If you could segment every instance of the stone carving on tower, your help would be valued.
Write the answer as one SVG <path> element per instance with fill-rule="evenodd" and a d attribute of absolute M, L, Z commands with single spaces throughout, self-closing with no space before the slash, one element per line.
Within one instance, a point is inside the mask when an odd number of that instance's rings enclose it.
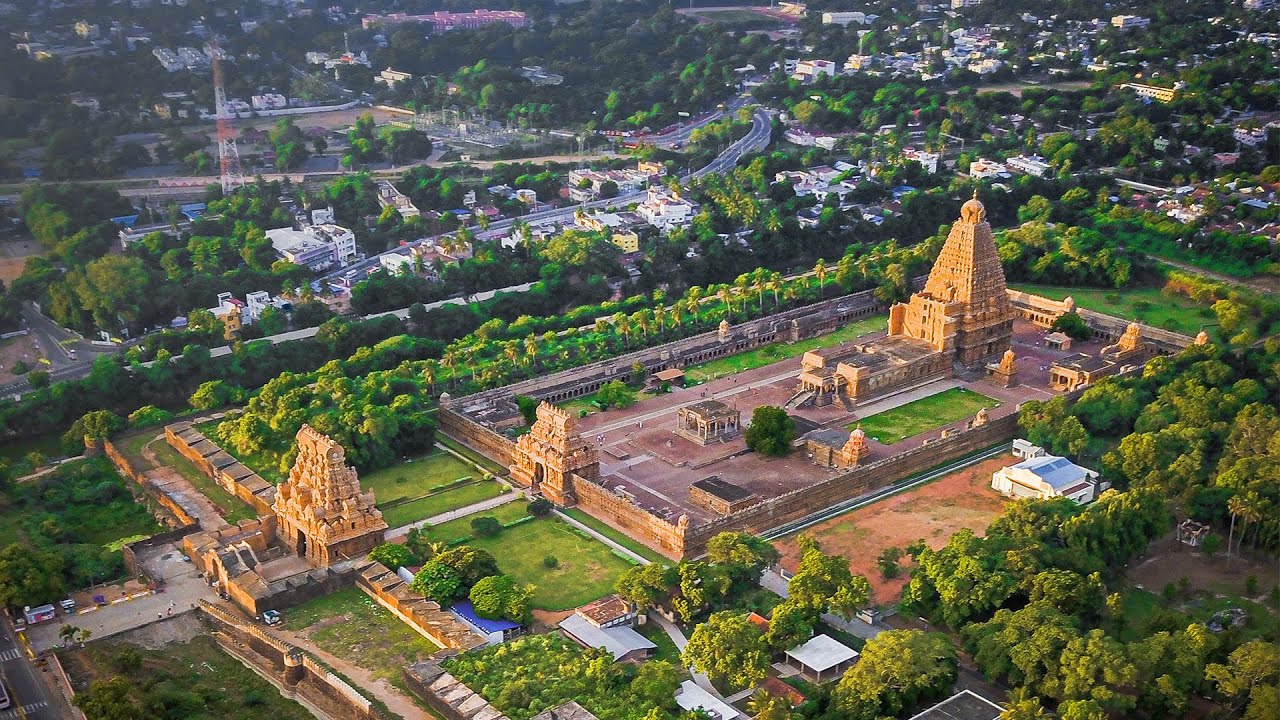
<path fill-rule="evenodd" d="M 576 430 L 576 420 L 569 412 L 543 401 L 536 410 L 536 419 L 529 432 L 518 438 L 510 467 L 511 476 L 514 481 L 544 495 L 549 500 L 557 505 L 568 506 L 576 503 L 572 475 L 577 475 L 590 482 L 596 482 L 599 477 L 598 451 L 595 445 L 584 439 Z"/>
<path fill-rule="evenodd" d="M 914 294 L 907 303 L 896 303 L 890 310 L 888 335 L 909 337 L 927 341 L 934 349 L 948 354 L 963 365 L 973 365 L 988 357 L 997 355 L 1010 348 L 1015 311 L 1007 295 L 1005 278 L 990 226 L 985 217 L 985 208 L 974 193 L 974 198 L 963 204 L 959 220 L 954 223 L 922 291 Z"/>
<path fill-rule="evenodd" d="M 866 433 L 859 426 L 852 431 L 848 440 L 839 451 L 839 466 L 857 466 L 867 457 L 870 451 L 870 445 L 866 437 Z"/>
<path fill-rule="evenodd" d="M 277 535 L 296 554 L 316 566 L 325 567 L 346 559 L 357 558 L 383 542 L 388 525 L 375 505 L 373 492 L 363 492 L 354 468 L 346 464 L 344 447 L 304 423 L 297 435 L 298 455 L 287 479 L 279 486 L 273 508 L 277 517 Z"/>

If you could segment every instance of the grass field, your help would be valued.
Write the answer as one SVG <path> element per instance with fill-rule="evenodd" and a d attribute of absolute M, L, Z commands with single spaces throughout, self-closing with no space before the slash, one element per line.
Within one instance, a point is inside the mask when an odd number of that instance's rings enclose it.
<path fill-rule="evenodd" d="M 562 512 L 608 538 L 652 562 L 667 565 L 673 564 L 671 560 L 666 558 L 656 551 L 633 539 L 577 508 L 569 508 L 562 511 Z"/>
<path fill-rule="evenodd" d="M 722 25 L 729 29 L 758 29 L 778 27 L 784 24 L 779 20 L 754 11 L 734 9 L 735 10 L 718 10 L 698 11 L 695 16 L 703 18 L 710 22 Z"/>
<path fill-rule="evenodd" d="M 502 493 L 502 487 L 498 482 L 481 480 L 482 472 L 442 450 L 437 450 L 427 456 L 369 473 L 359 478 L 363 487 L 374 492 L 376 501 L 390 527 L 394 528 L 497 496 Z M 451 483 L 463 477 L 469 477 L 480 481 L 448 489 L 423 498 L 435 488 Z M 407 498 L 418 498 L 407 502 L 399 502 Z"/>
<path fill-rule="evenodd" d="M 508 469 L 499 465 L 486 457 L 457 442 L 441 434 L 437 434 L 436 439 L 437 443 L 446 447 L 463 456 L 473 463 L 483 467 L 496 476 L 504 476 L 508 473 Z"/>
<path fill-rule="evenodd" d="M 878 315 L 853 322 L 837 331 L 790 344 L 776 343 L 760 347 L 750 351 L 692 366 L 684 371 L 686 378 L 691 381 L 701 382 L 760 367 L 785 359 L 799 356 L 808 351 L 853 340 L 862 335 L 885 328 L 886 316 Z"/>
<path fill-rule="evenodd" d="M 890 445 L 905 439 L 974 415 L 982 408 L 993 408 L 1001 405 L 999 401 L 964 388 L 953 388 L 943 392 L 917 400 L 902 406 L 867 417 L 849 425 L 849 429 L 859 426 L 871 437 L 882 443 Z"/>
<path fill-rule="evenodd" d="M 108 641 L 96 642 L 86 648 L 60 651 L 59 656 L 78 691 L 85 691 L 91 682 L 123 677 L 129 685 L 129 696 L 139 703 L 162 700 L 170 716 L 192 720 L 308 720 L 314 716 L 297 702 L 282 697 L 276 688 L 219 648 L 211 637 L 200 636 L 184 643 L 171 643 L 157 650 Z M 141 656 L 141 666 L 131 674 L 115 676 L 112 671 L 114 657 L 125 647 L 133 647 Z M 124 717 L 129 716 L 123 708 L 117 708 Z"/>
<path fill-rule="evenodd" d="M 639 626 L 635 629 L 643 636 L 658 646 L 653 655 L 654 660 L 667 660 L 677 667 L 682 667 L 681 654 L 674 642 L 662 627 L 653 622 L 649 622 L 644 625 Z"/>
<path fill-rule="evenodd" d="M 529 504 L 516 499 L 508 503 L 486 511 L 446 522 L 424 529 L 430 540 L 448 543 L 472 535 L 471 522 L 480 517 L 494 517 L 500 522 L 505 524 L 519 519 L 529 515 L 527 508 Z"/>
<path fill-rule="evenodd" d="M 249 505 L 224 489 L 209 477 L 200 471 L 162 439 L 150 443 L 150 448 L 155 454 L 161 466 L 171 466 L 186 479 L 202 494 L 223 511 L 227 523 L 235 524 L 243 520 L 257 517 L 256 511 Z"/>
<path fill-rule="evenodd" d="M 284 613 L 286 628 L 306 634 L 312 642 L 327 652 L 350 661 L 372 673 L 375 678 L 395 681 L 399 680 L 404 667 L 424 659 L 438 651 L 438 647 L 375 602 L 361 590 L 351 587 L 307 602 Z"/>
<path fill-rule="evenodd" d="M 537 610 L 564 610 L 571 609 L 611 593 L 618 577 L 631 566 L 629 562 L 614 554 L 611 548 L 593 539 L 579 534 L 560 519 L 544 518 L 504 530 L 496 536 L 471 540 L 467 545 L 489 551 L 497 560 L 502 571 L 521 583 L 534 583 L 537 587 L 532 604 Z M 554 556 L 558 562 L 557 567 L 549 569 L 543 561 L 547 556 Z"/>
<path fill-rule="evenodd" d="M 1152 326 L 1193 336 L 1198 333 L 1203 324 L 1216 322 L 1214 312 L 1206 305 L 1201 305 L 1183 296 L 1168 296 L 1155 287 L 1134 288 L 1119 290 L 1022 284 L 1017 284 L 1014 289 L 1058 300 L 1071 296 L 1081 308 L 1126 319 L 1134 319 Z M 1208 328 L 1212 335 L 1216 328 Z"/>

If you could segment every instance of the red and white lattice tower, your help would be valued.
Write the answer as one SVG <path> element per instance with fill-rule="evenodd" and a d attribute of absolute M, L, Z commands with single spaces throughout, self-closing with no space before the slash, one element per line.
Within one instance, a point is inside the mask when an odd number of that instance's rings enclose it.
<path fill-rule="evenodd" d="M 221 74 L 221 52 L 216 42 L 209 43 L 214 84 L 216 131 L 220 167 L 221 185 L 224 196 L 229 195 L 237 188 L 245 185 L 237 143 L 232 132 L 231 121 L 234 116 L 228 105 Z"/>

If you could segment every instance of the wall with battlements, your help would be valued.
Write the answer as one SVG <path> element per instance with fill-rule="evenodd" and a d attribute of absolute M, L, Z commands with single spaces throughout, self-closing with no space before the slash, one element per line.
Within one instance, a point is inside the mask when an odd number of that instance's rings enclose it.
<path fill-rule="evenodd" d="M 275 487 L 249 469 L 188 423 L 180 422 L 165 427 L 165 441 L 200 471 L 226 490 L 251 506 L 259 516 L 271 514 L 276 491 Z"/>

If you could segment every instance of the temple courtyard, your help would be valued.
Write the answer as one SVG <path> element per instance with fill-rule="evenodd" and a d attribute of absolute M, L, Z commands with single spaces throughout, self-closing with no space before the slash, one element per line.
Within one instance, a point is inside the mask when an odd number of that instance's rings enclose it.
<path fill-rule="evenodd" d="M 744 430 L 756 406 L 783 406 L 796 395 L 800 358 L 789 357 L 778 362 L 661 395 L 650 396 L 629 407 L 589 415 L 578 422 L 578 432 L 599 448 L 600 474 L 605 486 L 631 496 L 639 505 L 671 520 L 686 513 L 695 524 L 713 519 L 719 514 L 690 498 L 692 483 L 714 476 L 745 489 L 761 500 L 777 496 L 845 471 L 819 466 L 801 449 L 782 459 L 760 457 L 748 450 L 740 432 L 728 438 L 701 443 L 692 438 L 698 431 L 682 427 L 681 411 L 715 400 L 739 414 Z M 1019 385 L 1007 388 L 976 372 L 922 383 L 847 408 L 842 404 L 786 408 L 797 424 L 797 435 L 822 428 L 847 438 L 849 430 L 865 420 L 870 428 L 879 422 L 868 418 L 901 408 L 922 401 L 935 406 L 944 422 L 926 423 L 928 427 L 905 438 L 887 437 L 881 442 L 868 432 L 869 453 L 862 463 L 877 461 L 939 436 L 944 429 L 961 429 L 974 418 L 968 411 L 959 419 L 945 423 L 947 409 L 960 402 L 970 406 L 975 395 L 995 401 L 987 410 L 990 420 L 1014 413 L 1022 401 L 1051 399 L 1056 393 L 1049 388 L 1049 365 L 1076 352 L 1097 353 L 1104 341 L 1074 343 L 1068 351 L 1046 346 L 1048 331 L 1021 319 L 1014 321 L 1012 347 L 1017 360 Z M 884 336 L 882 329 L 831 347 L 834 355 Z M 969 398 L 958 397 L 957 389 L 968 391 Z"/>

